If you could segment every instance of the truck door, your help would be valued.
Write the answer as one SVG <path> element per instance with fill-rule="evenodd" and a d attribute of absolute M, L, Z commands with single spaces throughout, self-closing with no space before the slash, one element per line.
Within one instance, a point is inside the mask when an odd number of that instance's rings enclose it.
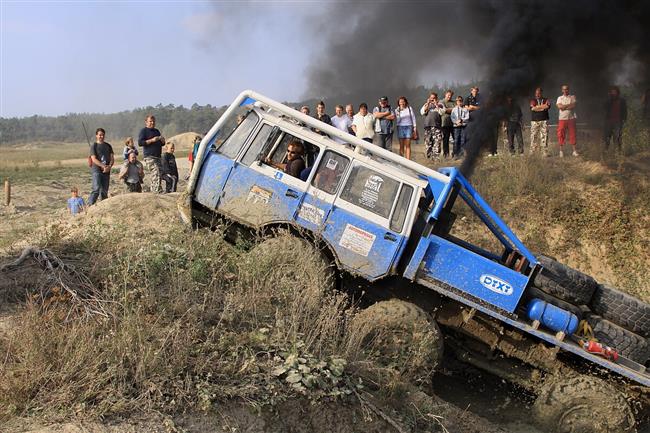
<path fill-rule="evenodd" d="M 354 161 L 352 168 L 339 194 L 335 199 L 324 230 L 324 236 L 335 249 L 341 265 L 351 271 L 372 280 L 391 273 L 399 253 L 405 241 L 405 221 L 412 204 L 414 187 L 362 164 L 358 161 Z"/>
<path fill-rule="evenodd" d="M 300 225 L 308 229 L 317 233 L 322 233 L 325 228 L 325 223 L 333 207 L 335 198 L 350 165 L 350 158 L 331 150 L 326 150 L 320 159 L 317 163 L 317 168 L 310 175 L 308 180 L 310 181 L 307 190 L 296 217 L 296 222 Z"/>
<path fill-rule="evenodd" d="M 286 162 L 288 144 L 297 138 L 290 134 L 279 130 L 280 134 L 273 134 L 274 130 L 271 126 L 264 124 L 239 162 L 235 163 L 224 188 L 218 207 L 219 212 L 250 225 L 255 226 L 261 226 L 268 223 L 293 221 L 307 188 L 307 183 L 299 178 L 292 176 L 273 166 L 261 161 L 268 157 L 274 164 L 281 164 Z M 260 158 L 260 152 L 265 152 L 264 148 L 269 139 L 274 140 L 273 146 L 268 156 L 264 155 Z"/>
<path fill-rule="evenodd" d="M 241 123 L 221 144 L 217 145 L 213 142 L 210 147 L 204 159 L 201 167 L 195 190 L 195 201 L 210 209 L 216 208 L 224 186 L 235 163 L 234 160 L 244 144 L 259 121 L 259 117 L 255 112 L 251 112 Z"/>

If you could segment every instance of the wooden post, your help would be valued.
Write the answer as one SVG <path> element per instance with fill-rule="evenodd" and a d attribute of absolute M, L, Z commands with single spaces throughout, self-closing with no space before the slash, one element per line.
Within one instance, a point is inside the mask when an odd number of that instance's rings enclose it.
<path fill-rule="evenodd" d="M 4 187 L 5 197 L 5 206 L 9 206 L 11 201 L 11 188 L 10 181 L 7 177 L 7 179 L 5 179 Z"/>

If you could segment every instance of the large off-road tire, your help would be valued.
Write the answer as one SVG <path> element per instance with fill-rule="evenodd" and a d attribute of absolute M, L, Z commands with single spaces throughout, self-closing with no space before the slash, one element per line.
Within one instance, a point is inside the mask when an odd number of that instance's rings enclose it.
<path fill-rule="evenodd" d="M 585 305 L 589 303 L 597 286 L 597 282 L 591 277 L 579 271 L 565 265 L 545 256 L 541 255 L 537 257 L 543 267 L 542 271 L 535 277 L 534 285 L 550 294 L 570 303 L 577 305 Z"/>
<path fill-rule="evenodd" d="M 310 242 L 304 239 L 288 234 L 266 239 L 251 249 L 247 256 L 247 266 L 253 267 L 260 273 L 259 277 L 266 280 L 272 280 L 280 284 L 285 284 L 297 287 L 314 288 L 324 292 L 336 289 L 336 268 L 323 252 Z"/>
<path fill-rule="evenodd" d="M 589 305 L 591 310 L 596 314 L 618 325 L 644 337 L 650 337 L 650 305 L 628 294 L 621 292 L 610 286 L 606 285 L 599 285 L 596 289 Z"/>
<path fill-rule="evenodd" d="M 643 365 L 650 359 L 650 346 L 645 338 L 638 335 L 613 323 L 598 316 L 589 316 L 587 321 L 593 329 L 594 335 L 598 342 L 613 348 L 622 356 L 639 363 Z"/>
<path fill-rule="evenodd" d="M 599 379 L 586 376 L 574 377 L 549 377 L 543 385 L 533 406 L 533 414 L 536 422 L 550 432 L 559 433 L 585 433 L 636 432 L 634 414 L 624 395 L 607 383 Z"/>
<path fill-rule="evenodd" d="M 442 359 L 444 342 L 444 338 L 437 324 L 430 315 L 414 304 L 394 299 L 376 303 L 357 314 L 351 322 L 351 331 L 356 339 L 353 339 L 374 362 L 382 367 L 395 370 L 417 382 L 426 382 L 430 380 L 431 375 Z"/>

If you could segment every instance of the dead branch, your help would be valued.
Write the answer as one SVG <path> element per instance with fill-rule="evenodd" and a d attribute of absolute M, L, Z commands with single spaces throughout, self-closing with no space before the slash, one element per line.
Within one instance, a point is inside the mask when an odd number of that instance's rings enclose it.
<path fill-rule="evenodd" d="M 40 250 L 32 246 L 24 248 L 19 257 L 14 261 L 4 265 L 0 267 L 0 272 L 2 272 L 13 269 L 17 267 L 23 263 L 26 259 L 34 254 L 39 252 Z"/>
<path fill-rule="evenodd" d="M 98 296 L 99 292 L 90 279 L 84 274 L 80 272 L 72 265 L 65 262 L 49 250 L 29 246 L 24 249 L 16 260 L 1 267 L 0 272 L 15 269 L 22 265 L 25 260 L 31 258 L 43 269 L 45 278 L 37 297 L 40 302 L 41 308 L 45 311 L 50 305 L 53 299 L 65 299 L 69 301 L 71 306 L 68 310 L 65 318 L 66 322 L 80 313 L 86 317 L 97 316 L 107 317 L 111 316 L 107 307 L 108 301 L 102 299 Z"/>

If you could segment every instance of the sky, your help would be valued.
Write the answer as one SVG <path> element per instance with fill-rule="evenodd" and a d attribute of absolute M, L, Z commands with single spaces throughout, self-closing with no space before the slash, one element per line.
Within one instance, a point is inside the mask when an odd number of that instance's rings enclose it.
<path fill-rule="evenodd" d="M 243 89 L 251 89 L 281 101 L 297 101 L 328 96 L 311 93 L 308 78 L 310 68 L 328 67 L 322 60 L 328 38 L 352 30 L 339 23 L 328 21 L 327 8 L 343 8 L 346 4 L 336 0 L 146 1 L 62 1 L 0 0 L 0 117 L 23 117 L 35 115 L 59 115 L 84 112 L 109 113 L 158 104 L 190 105 L 197 104 L 228 105 Z M 420 84 L 429 85 L 445 82 L 477 79 L 476 71 L 463 67 L 467 74 L 459 74 L 455 63 L 440 62 L 434 79 L 425 73 Z M 345 71 L 336 71 L 335 76 L 345 80 Z"/>
<path fill-rule="evenodd" d="M 309 30 L 310 16 L 318 12 L 318 2 L 290 2 L 109 1 L 16 1 L 0 0 L 0 117 L 21 117 L 35 115 L 58 115 L 75 112 L 116 112 L 159 103 L 189 106 L 193 104 L 227 105 L 242 90 L 250 88 L 279 100 L 298 100 L 306 91 L 305 72 L 313 52 L 319 50 L 319 40 Z"/>

